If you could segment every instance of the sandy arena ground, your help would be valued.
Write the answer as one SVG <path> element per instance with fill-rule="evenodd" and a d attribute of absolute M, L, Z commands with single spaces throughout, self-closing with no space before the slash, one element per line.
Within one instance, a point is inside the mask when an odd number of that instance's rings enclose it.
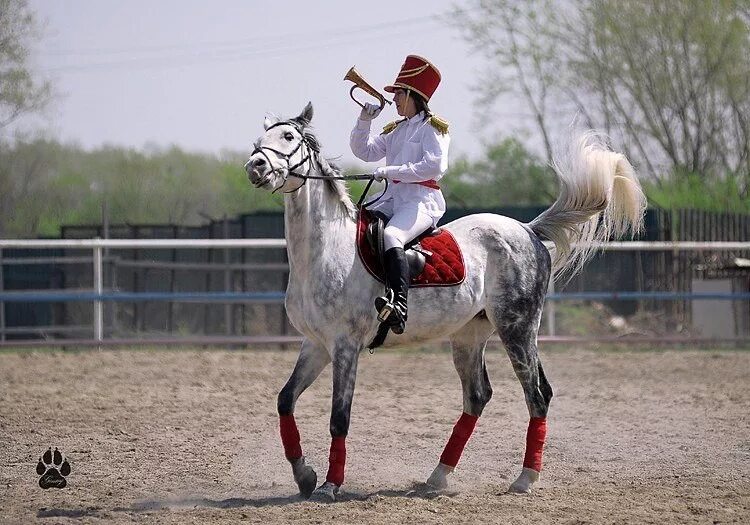
<path fill-rule="evenodd" d="M 296 351 L 115 351 L 72 353 L 0 353 L 0 523 L 136 522 L 147 523 L 451 523 L 656 523 L 750 523 L 750 352 L 732 351 L 595 352 L 545 349 L 542 358 L 556 395 L 551 406 L 544 472 L 533 496 L 517 496 L 503 493 L 520 468 L 527 418 L 523 395 L 504 353 L 495 348 L 488 352 L 488 366 L 495 393 L 465 452 L 448 493 L 426 496 L 412 490 L 429 475 L 461 410 L 460 386 L 448 352 L 362 354 L 349 438 L 345 494 L 342 501 L 331 505 L 300 502 L 277 435 L 276 395 L 291 370 Z M 306 455 L 323 479 L 327 465 L 330 368 L 299 401 L 296 412 Z M 43 490 L 37 486 L 36 462 L 47 446 L 58 446 L 73 465 L 67 488 Z"/>

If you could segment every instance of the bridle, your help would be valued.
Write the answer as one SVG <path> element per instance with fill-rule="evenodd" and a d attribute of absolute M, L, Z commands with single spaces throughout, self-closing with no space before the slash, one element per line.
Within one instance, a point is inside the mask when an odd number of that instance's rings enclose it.
<path fill-rule="evenodd" d="M 269 167 L 274 166 L 265 150 L 269 151 L 286 162 L 286 172 L 283 176 L 283 183 L 271 193 L 274 193 L 286 185 L 289 175 L 304 180 L 298 187 L 282 193 L 293 193 L 298 191 L 306 184 L 307 180 L 365 180 L 369 181 L 357 204 L 359 207 L 376 178 L 373 174 L 339 175 L 323 176 L 311 175 L 314 161 L 322 169 L 318 155 L 319 151 L 317 147 L 313 145 L 303 131 L 303 127 L 293 120 L 278 122 L 266 128 L 266 132 L 275 127 L 286 125 L 293 127 L 299 134 L 301 138 L 292 151 L 287 154 L 267 146 L 255 146 L 250 155 L 251 159 L 257 153 L 263 155 Z M 291 159 L 299 150 L 303 151 L 301 160 L 292 166 Z M 298 173 L 293 171 L 308 162 L 306 173 Z M 280 172 L 284 168 L 272 168 L 268 175 Z M 372 204 L 380 198 L 383 194 L 366 204 L 365 206 Z M 387 179 L 385 179 L 386 189 L 388 185 Z M 245 167 L 250 163 L 249 159 Z"/>
<path fill-rule="evenodd" d="M 287 180 L 290 175 L 304 179 L 302 184 L 293 190 L 283 193 L 288 193 L 297 191 L 305 184 L 307 179 L 311 177 L 310 173 L 312 169 L 312 162 L 309 162 L 307 172 L 303 175 L 293 171 L 314 158 L 311 152 L 318 152 L 311 145 L 300 126 L 293 121 L 280 121 L 268 127 L 266 131 L 279 126 L 288 125 L 294 128 L 299 134 L 301 138 L 297 144 L 291 152 L 287 154 L 267 146 L 256 146 L 251 153 L 249 157 L 253 157 L 256 153 L 260 153 L 265 159 L 269 167 L 274 166 L 266 151 L 270 151 L 276 155 L 278 159 L 283 159 L 286 163 L 286 172 L 283 176 L 283 183 L 277 188 L 273 190 L 274 194 L 279 189 L 286 185 Z M 304 150 L 300 161 L 293 165 L 290 160 L 300 149 Z M 272 168 L 268 175 L 279 172 L 282 168 Z"/>

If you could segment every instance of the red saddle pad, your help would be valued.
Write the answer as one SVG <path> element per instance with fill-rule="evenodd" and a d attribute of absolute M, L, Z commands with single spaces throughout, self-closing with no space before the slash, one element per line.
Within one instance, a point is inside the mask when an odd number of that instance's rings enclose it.
<path fill-rule="evenodd" d="M 412 277 L 410 287 L 443 286 L 452 286 L 462 283 L 465 277 L 465 266 L 462 253 L 454 237 L 449 231 L 441 229 L 435 234 L 424 237 L 419 242 L 426 251 L 432 252 L 431 256 L 426 256 L 426 263 L 423 271 L 418 275 Z M 380 281 L 384 282 L 384 270 L 366 237 L 367 226 L 373 215 L 365 209 L 361 209 L 358 216 L 357 233 L 357 250 L 364 265 L 370 274 Z"/>

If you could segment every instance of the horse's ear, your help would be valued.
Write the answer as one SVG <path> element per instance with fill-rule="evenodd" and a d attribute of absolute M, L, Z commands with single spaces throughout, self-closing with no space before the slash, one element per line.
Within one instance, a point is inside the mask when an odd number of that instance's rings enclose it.
<path fill-rule="evenodd" d="M 264 119 L 264 124 L 263 122 L 264 130 L 268 130 L 274 123 L 274 121 L 268 116 L 267 115 Z"/>
<path fill-rule="evenodd" d="M 309 102 L 305 107 L 300 115 L 294 119 L 298 122 L 303 126 L 307 126 L 311 121 L 313 117 L 313 107 L 311 102 Z"/>

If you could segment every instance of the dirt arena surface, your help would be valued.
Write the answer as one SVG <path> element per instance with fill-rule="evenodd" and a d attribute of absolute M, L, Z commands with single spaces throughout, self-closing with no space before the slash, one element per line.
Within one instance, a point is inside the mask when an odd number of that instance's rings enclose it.
<path fill-rule="evenodd" d="M 205 351 L 3 352 L 0 359 L 0 523 L 359 523 L 571 523 L 750 523 L 750 351 L 577 351 L 548 348 L 542 351 L 545 368 L 556 394 L 551 407 L 545 469 L 531 497 L 503 494 L 521 467 L 527 415 L 520 387 L 502 350 L 491 348 L 487 360 L 494 393 L 445 495 L 423 494 L 417 485 L 428 477 L 461 411 L 460 385 L 447 351 L 362 354 L 348 445 L 348 461 L 343 501 L 328 505 L 300 501 L 278 437 L 275 401 L 296 357 L 296 351 Z M 296 411 L 305 453 L 323 479 L 327 468 L 330 368 L 300 400 Z M 49 445 L 61 448 L 73 466 L 66 489 L 41 490 L 37 484 L 36 462 Z"/>

